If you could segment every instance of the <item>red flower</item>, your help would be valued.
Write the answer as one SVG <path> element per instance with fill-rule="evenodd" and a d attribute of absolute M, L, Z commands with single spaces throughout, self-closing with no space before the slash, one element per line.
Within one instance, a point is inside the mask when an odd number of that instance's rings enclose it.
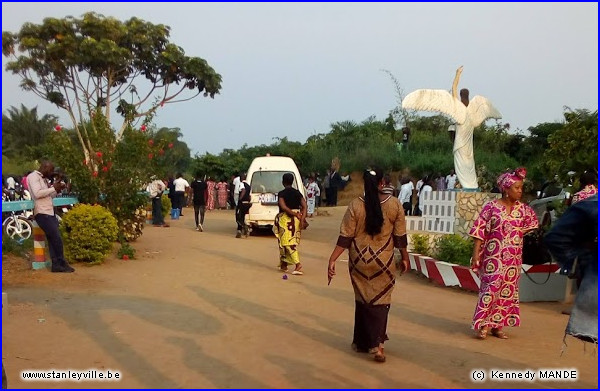
<path fill-rule="evenodd" d="M 164 101 L 162 101 L 160 105 L 162 108 L 164 105 Z"/>
<path fill-rule="evenodd" d="M 146 125 L 142 125 L 140 129 L 141 129 L 142 132 L 145 132 L 146 130 Z"/>
<path fill-rule="evenodd" d="M 154 142 L 151 138 L 148 142 L 149 145 L 152 146 L 154 145 Z"/>
<path fill-rule="evenodd" d="M 84 165 L 87 165 L 88 163 L 87 159 L 84 159 L 83 162 Z"/>
<path fill-rule="evenodd" d="M 102 152 L 98 151 L 97 153 L 96 151 L 96 155 L 99 159 L 100 158 L 103 156 Z"/>
<path fill-rule="evenodd" d="M 159 150 L 159 155 L 162 155 L 160 156 L 164 155 L 164 150 L 162 149 Z"/>
<path fill-rule="evenodd" d="M 103 168 L 102 166 L 102 171 L 105 172 L 106 172 L 110 169 L 106 166 L 104 166 Z"/>
<path fill-rule="evenodd" d="M 151 153 L 149 153 L 148 156 L 149 159 L 152 159 L 153 158 L 153 154 Z"/>
<path fill-rule="evenodd" d="M 56 131 L 61 131 L 61 129 L 62 129 L 60 125 L 56 125 L 55 128 Z"/>
<path fill-rule="evenodd" d="M 126 254 L 125 253 L 122 257 L 123 260 L 129 260 L 129 256 Z"/>
<path fill-rule="evenodd" d="M 92 173 L 93 177 L 97 177 L 98 176 L 98 172 L 96 171 L 95 171 Z"/>
<path fill-rule="evenodd" d="M 173 143 L 169 143 L 168 146 L 168 148 L 173 148 L 174 144 Z"/>

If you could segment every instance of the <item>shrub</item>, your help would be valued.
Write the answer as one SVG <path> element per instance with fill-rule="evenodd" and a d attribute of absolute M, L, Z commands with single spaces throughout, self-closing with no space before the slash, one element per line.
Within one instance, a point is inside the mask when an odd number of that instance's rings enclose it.
<path fill-rule="evenodd" d="M 146 218 L 147 213 L 145 207 L 140 207 L 135 210 L 135 214 L 130 218 L 125 219 L 121 222 L 119 226 L 119 230 L 118 239 L 121 241 L 133 241 L 142 235 L 142 232 Z"/>
<path fill-rule="evenodd" d="M 163 216 L 163 218 L 165 218 L 170 215 L 172 207 L 172 204 L 170 199 L 167 194 L 163 194 L 161 197 L 161 208 Z"/>
<path fill-rule="evenodd" d="M 428 256 L 430 255 L 429 236 L 424 234 L 415 234 L 411 236 L 412 247 L 412 251 L 416 253 Z"/>
<path fill-rule="evenodd" d="M 119 259 L 134 259 L 136 250 L 132 246 L 127 243 L 123 242 L 117 254 Z"/>
<path fill-rule="evenodd" d="M 472 239 L 465 239 L 455 233 L 451 235 L 446 235 L 437 239 L 435 247 L 436 247 L 435 255 L 438 260 L 451 263 L 467 266 L 470 264 L 470 259 L 472 255 L 473 247 L 473 243 Z"/>
<path fill-rule="evenodd" d="M 64 215 L 60 228 L 63 236 L 65 257 L 70 261 L 79 261 L 94 264 L 101 263 L 110 252 L 112 248 L 112 244 L 117 238 L 118 228 L 117 221 L 111 213 L 105 208 L 98 205 L 78 204 L 70 211 Z"/>

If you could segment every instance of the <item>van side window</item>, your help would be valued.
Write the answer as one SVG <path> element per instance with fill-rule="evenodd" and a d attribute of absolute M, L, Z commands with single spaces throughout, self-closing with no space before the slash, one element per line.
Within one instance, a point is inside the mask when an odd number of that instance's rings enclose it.
<path fill-rule="evenodd" d="M 283 190 L 284 186 L 282 184 L 282 178 L 286 171 L 258 171 L 253 173 L 251 180 L 250 178 L 251 188 L 252 193 L 277 193 L 282 190 Z M 295 178 L 294 182 L 293 187 L 297 189 L 297 183 Z"/>

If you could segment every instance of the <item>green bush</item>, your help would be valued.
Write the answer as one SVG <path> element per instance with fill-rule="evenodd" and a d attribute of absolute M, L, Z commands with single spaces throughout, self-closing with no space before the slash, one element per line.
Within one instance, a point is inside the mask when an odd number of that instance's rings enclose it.
<path fill-rule="evenodd" d="M 117 254 L 119 259 L 123 259 L 125 255 L 127 259 L 134 259 L 135 257 L 136 250 L 132 246 L 127 243 L 123 242 Z"/>
<path fill-rule="evenodd" d="M 163 194 L 161 197 L 161 208 L 163 216 L 163 218 L 165 218 L 169 216 L 171 212 L 172 206 L 172 204 L 170 199 L 167 194 Z"/>
<path fill-rule="evenodd" d="M 118 229 L 117 221 L 113 215 L 105 208 L 98 205 L 78 204 L 70 211 L 64 215 L 60 228 L 63 236 L 65 257 L 70 261 L 79 261 L 93 264 L 102 262 L 111 251 L 113 242 L 117 239 Z"/>
<path fill-rule="evenodd" d="M 456 234 L 442 236 L 438 239 L 437 239 L 435 247 L 436 248 L 435 255 L 436 259 L 446 262 L 460 265 L 469 266 L 474 246 L 472 239 L 465 239 Z"/>
<path fill-rule="evenodd" d="M 412 251 L 416 253 L 421 255 L 430 256 L 429 236 L 424 234 L 416 234 L 412 235 L 411 234 Z"/>

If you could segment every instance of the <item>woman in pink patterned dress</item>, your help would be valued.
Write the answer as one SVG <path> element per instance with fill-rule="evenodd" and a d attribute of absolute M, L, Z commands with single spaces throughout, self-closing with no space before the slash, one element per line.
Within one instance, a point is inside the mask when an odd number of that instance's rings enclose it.
<path fill-rule="evenodd" d="M 475 245 L 470 267 L 478 272 L 481 280 L 478 300 L 473 319 L 472 326 L 480 339 L 485 339 L 490 331 L 493 336 L 503 339 L 508 338 L 502 329 L 505 326 L 520 326 L 519 296 L 518 291 L 522 260 L 522 238 L 525 233 L 538 227 L 538 222 L 534 211 L 527 205 L 520 202 L 526 170 L 522 167 L 511 173 L 501 174 L 497 183 L 503 194 L 502 198 L 491 201 L 484 205 L 469 234 L 474 238 Z"/>
<path fill-rule="evenodd" d="M 215 190 L 216 184 L 212 177 L 209 177 L 206 183 L 207 184 L 207 188 L 208 198 L 206 204 L 206 209 L 209 210 L 213 210 L 215 207 Z"/>
<path fill-rule="evenodd" d="M 216 184 L 217 194 L 218 207 L 221 209 L 225 209 L 227 208 L 227 204 L 228 192 L 227 183 L 223 180 Z"/>

